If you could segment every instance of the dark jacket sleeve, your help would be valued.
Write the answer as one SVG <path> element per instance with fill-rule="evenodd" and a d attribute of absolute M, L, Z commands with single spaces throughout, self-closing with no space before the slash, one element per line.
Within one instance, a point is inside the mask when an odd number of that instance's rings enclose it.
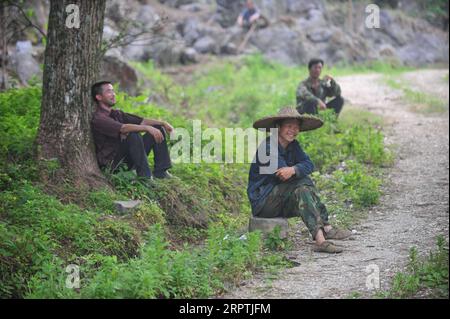
<path fill-rule="evenodd" d="M 92 129 L 100 133 L 110 137 L 117 138 L 120 136 L 120 131 L 122 127 L 123 124 L 107 116 L 95 116 L 92 120 Z"/>
<path fill-rule="evenodd" d="M 294 166 L 296 173 L 296 177 L 299 178 L 303 178 L 311 174 L 314 170 L 314 165 L 310 158 L 309 157 L 303 150 L 299 145 L 298 154 L 298 159 L 299 159 L 298 163 Z"/>
<path fill-rule="evenodd" d="M 140 125 L 143 121 L 144 119 L 141 117 L 133 114 L 127 113 L 123 113 L 123 119 L 125 124 L 133 124 Z"/>
<path fill-rule="evenodd" d="M 304 81 L 299 84 L 299 85 L 296 92 L 297 104 L 298 107 L 300 105 L 298 104 L 305 102 L 309 100 L 316 100 L 317 103 L 319 99 L 310 91 L 306 83 L 306 81 Z"/>

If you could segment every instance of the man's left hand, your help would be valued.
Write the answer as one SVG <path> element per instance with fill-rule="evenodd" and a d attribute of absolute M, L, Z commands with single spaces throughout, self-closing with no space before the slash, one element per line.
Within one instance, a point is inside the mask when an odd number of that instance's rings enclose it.
<path fill-rule="evenodd" d="M 325 81 L 334 80 L 332 79 L 334 78 L 329 75 L 325 75 L 323 79 Z"/>
<path fill-rule="evenodd" d="M 169 122 L 165 122 L 164 121 L 163 126 L 165 129 L 169 134 L 173 132 L 174 130 L 174 129 L 171 124 L 167 123 Z"/>
<path fill-rule="evenodd" d="M 294 167 L 283 167 L 285 168 L 281 168 L 276 171 L 275 175 L 283 181 L 283 182 L 288 180 L 293 176 L 296 174 L 295 169 Z"/>

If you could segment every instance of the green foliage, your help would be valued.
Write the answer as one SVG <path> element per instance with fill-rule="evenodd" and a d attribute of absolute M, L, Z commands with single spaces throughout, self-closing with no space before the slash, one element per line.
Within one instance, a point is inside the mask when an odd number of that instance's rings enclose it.
<path fill-rule="evenodd" d="M 95 255 L 88 255 L 79 260 L 81 277 L 80 284 L 80 289 L 74 290 L 65 287 L 65 279 L 67 275 L 62 264 L 53 260 L 43 267 L 43 271 L 33 277 L 29 282 L 29 291 L 28 298 L 53 298 L 57 297 L 82 298 L 186 298 L 205 297 L 223 290 L 225 282 L 238 282 L 243 274 L 249 276 L 249 270 L 261 261 L 260 250 L 260 236 L 255 233 L 249 234 L 247 240 L 241 240 L 237 236 L 228 234 L 223 228 L 210 228 L 205 248 L 195 248 L 186 246 L 180 251 L 170 249 L 161 226 L 155 225 L 149 230 L 145 244 L 141 249 L 140 258 L 132 258 L 125 262 L 120 262 L 114 257 L 107 257 Z"/>
<path fill-rule="evenodd" d="M 101 214 L 88 210 L 83 210 L 74 204 L 64 205 L 55 198 L 44 194 L 41 190 L 25 181 L 17 183 L 7 191 L 3 191 L 0 195 L 0 237 L 4 239 L 0 243 L 1 258 L 0 269 L 3 286 L 0 290 L 1 296 L 22 296 L 25 282 L 30 276 L 39 271 L 46 261 L 52 262 L 56 258 L 69 261 L 79 255 L 94 254 L 114 255 L 121 259 L 126 259 L 137 254 L 139 247 L 139 232 L 128 223 L 112 218 L 105 218 Z"/>
<path fill-rule="evenodd" d="M 414 247 L 410 249 L 409 261 L 405 272 L 400 272 L 395 275 L 391 290 L 383 295 L 383 297 L 394 298 L 412 298 L 422 291 L 426 290 L 429 298 L 448 298 L 449 278 L 448 279 L 449 269 L 448 243 L 442 236 L 438 236 L 436 243 L 436 250 L 429 253 L 428 257 L 424 258 L 419 258 L 417 249 Z"/>
<path fill-rule="evenodd" d="M 273 230 L 273 231 L 269 233 L 265 239 L 264 243 L 266 248 L 270 250 L 278 251 L 285 250 L 287 246 L 287 239 L 285 239 L 281 238 L 281 228 L 280 226 L 276 226 Z"/>
<path fill-rule="evenodd" d="M 346 198 L 350 199 L 353 203 L 359 207 L 369 207 L 377 204 L 380 196 L 380 180 L 375 177 L 369 175 L 367 170 L 364 166 L 353 161 L 347 161 L 348 166 L 346 170 L 338 170 L 333 173 L 334 183 L 334 188 L 338 193 L 343 194 Z"/>
<path fill-rule="evenodd" d="M 171 171 L 177 178 L 150 183 L 137 179 L 134 172 L 122 171 L 114 175 L 105 173 L 115 189 L 88 191 L 68 185 L 57 191 L 59 197 L 47 195 L 45 181 L 40 181 L 38 171 L 45 170 L 50 177 L 60 169 L 57 162 L 51 161 L 36 163 L 31 159 L 39 120 L 41 90 L 38 86 L 0 93 L 0 191 L 0 297 L 66 298 L 187 298 L 206 297 L 224 290 L 229 283 L 237 283 L 257 269 L 273 272 L 290 264 L 277 252 L 264 253 L 263 246 L 275 250 L 287 249 L 287 244 L 275 233 L 263 244 L 258 233 L 249 234 L 246 240 L 235 235 L 248 221 L 250 209 L 246 194 L 248 164 L 175 164 Z M 118 108 L 146 117 L 167 120 L 177 128 L 185 128 L 192 133 L 191 118 L 200 119 L 207 125 L 219 127 L 249 127 L 256 118 L 275 113 L 280 106 L 295 104 L 295 87 L 306 74 L 306 68 L 295 69 L 267 62 L 260 56 L 252 56 L 237 64 L 227 63 L 196 75 L 187 87 L 182 87 L 149 64 L 138 66 L 151 83 L 148 94 L 134 97 L 118 92 Z M 376 167 L 389 164 L 392 156 L 384 147 L 379 121 L 371 114 L 347 109 L 338 122 L 331 112 L 324 112 L 320 115 L 326 123 L 322 129 L 300 135 L 299 140 L 317 166 L 317 181 L 331 173 L 332 179 L 320 184 L 322 192 L 336 194 L 339 204 L 332 204 L 334 212 L 343 215 L 350 224 L 352 215 L 345 208 L 345 198 L 361 206 L 376 204 L 379 194 L 379 179 L 367 165 Z M 140 199 L 144 202 L 138 209 L 124 216 L 116 215 L 112 202 L 120 199 Z M 69 264 L 79 265 L 81 270 L 81 288 L 65 289 L 65 267 Z M 366 71 L 346 67 L 330 70 L 335 76 Z M 373 66 L 387 72 L 400 72 L 391 66 Z M 344 160 L 347 164 L 346 170 L 333 173 Z M 185 243 L 205 239 L 204 245 L 196 246 Z"/>
<path fill-rule="evenodd" d="M 12 89 L 0 94 L 0 158 L 25 158 L 30 157 L 33 153 L 34 147 L 34 143 L 38 127 L 41 101 L 41 88 L 37 86 L 21 89 Z"/>
<path fill-rule="evenodd" d="M 385 77 L 385 82 L 391 87 L 403 91 L 404 96 L 404 100 L 412 105 L 412 110 L 418 112 L 427 114 L 434 113 L 443 113 L 448 112 L 449 108 L 449 102 L 424 92 L 417 91 L 412 89 L 403 81 L 389 77 Z"/>

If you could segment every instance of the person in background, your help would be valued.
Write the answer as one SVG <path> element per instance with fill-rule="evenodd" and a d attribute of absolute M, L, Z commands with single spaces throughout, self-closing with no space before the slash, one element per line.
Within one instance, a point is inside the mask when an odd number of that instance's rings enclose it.
<path fill-rule="evenodd" d="M 257 9 L 252 0 L 247 0 L 246 4 L 246 8 L 242 11 L 237 20 L 237 24 L 241 27 L 246 28 L 250 28 L 253 24 L 257 23 L 257 27 L 263 28 L 267 26 L 268 24 L 267 20 L 263 17 L 258 9 Z"/>
<path fill-rule="evenodd" d="M 300 114 L 318 114 L 318 110 L 333 109 L 338 117 L 341 112 L 344 104 L 344 100 L 341 95 L 341 88 L 333 78 L 329 75 L 324 76 L 322 80 L 320 77 L 324 65 L 324 61 L 320 59 L 311 59 L 308 64 L 309 76 L 306 80 L 302 81 L 299 85 L 296 93 L 297 103 L 297 109 Z M 330 97 L 334 98 L 328 102 L 325 100 Z"/>
<path fill-rule="evenodd" d="M 110 168 L 113 173 L 117 171 L 121 164 L 126 164 L 129 170 L 135 169 L 138 176 L 144 178 L 153 179 L 153 177 L 163 179 L 172 177 L 168 170 L 172 166 L 165 135 L 172 132 L 173 128 L 168 122 L 143 118 L 132 114 L 126 113 L 113 107 L 116 103 L 116 99 L 114 89 L 110 81 L 103 81 L 94 84 L 91 88 L 92 97 L 97 106 L 92 119 L 91 124 L 98 163 L 101 168 Z M 149 166 L 148 159 L 148 155 L 152 149 L 154 153 L 154 170 L 153 175 Z"/>

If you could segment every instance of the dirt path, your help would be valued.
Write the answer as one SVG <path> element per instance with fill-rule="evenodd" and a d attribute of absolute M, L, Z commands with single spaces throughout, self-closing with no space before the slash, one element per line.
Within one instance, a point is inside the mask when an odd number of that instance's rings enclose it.
<path fill-rule="evenodd" d="M 366 267 L 375 265 L 379 269 L 381 289 L 385 290 L 389 288 L 394 274 L 405 267 L 411 246 L 416 246 L 420 254 L 426 254 L 429 250 L 434 249 L 436 236 L 442 233 L 448 240 L 449 218 L 449 203 L 448 199 L 449 181 L 449 125 L 448 114 L 432 116 L 426 116 L 410 111 L 410 105 L 405 105 L 402 101 L 402 92 L 393 90 L 383 84 L 381 76 L 376 74 L 344 77 L 339 79 L 346 100 L 356 107 L 361 107 L 384 117 L 387 124 L 387 143 L 396 145 L 397 161 L 389 172 L 380 205 L 374 208 L 367 219 L 355 227 L 357 233 L 352 240 L 339 242 L 345 249 L 344 253 L 337 255 L 325 255 L 312 252 L 310 242 L 304 238 L 298 238 L 305 244 L 291 254 L 301 266 L 285 270 L 274 280 L 258 275 L 236 290 L 227 294 L 224 298 L 345 298 L 356 292 L 363 297 L 372 297 L 375 291 L 366 288 L 366 282 L 369 271 Z M 448 83 L 444 80 L 447 70 L 427 70 L 412 72 L 404 75 L 405 80 L 410 81 L 412 87 L 431 94 L 437 94 L 448 101 Z"/>

